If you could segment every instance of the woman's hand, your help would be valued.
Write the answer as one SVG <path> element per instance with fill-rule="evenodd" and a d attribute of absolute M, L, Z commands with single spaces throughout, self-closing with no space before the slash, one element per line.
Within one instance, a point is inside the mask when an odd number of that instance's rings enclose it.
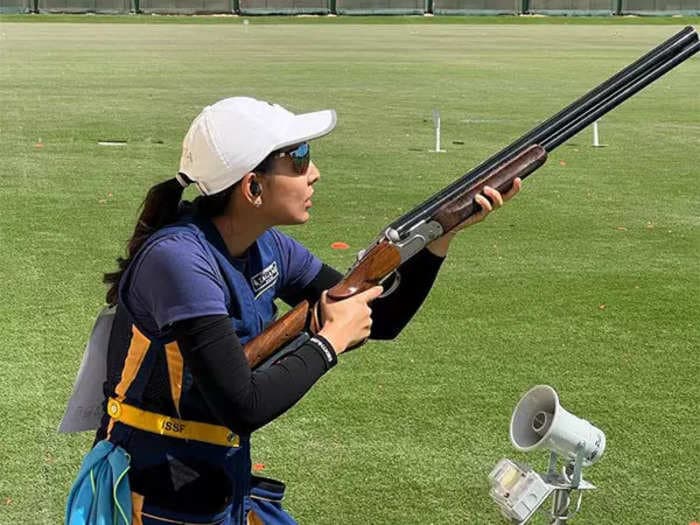
<path fill-rule="evenodd" d="M 446 256 L 450 243 L 458 231 L 482 221 L 494 210 L 500 208 L 504 203 L 512 198 L 520 191 L 522 182 L 520 178 L 514 178 L 512 188 L 503 195 L 495 189 L 488 186 L 484 187 L 482 194 L 478 194 L 475 198 L 481 209 L 480 211 L 473 215 L 449 232 L 427 245 L 427 248 L 434 254 L 441 257 Z"/>
<path fill-rule="evenodd" d="M 318 333 L 330 342 L 337 355 L 343 352 L 348 348 L 363 341 L 369 337 L 372 324 L 370 302 L 378 297 L 383 291 L 382 286 L 375 286 L 366 291 L 339 301 L 333 301 L 327 297 L 327 291 L 322 294 L 320 302 L 321 314 L 323 321 L 323 327 Z"/>

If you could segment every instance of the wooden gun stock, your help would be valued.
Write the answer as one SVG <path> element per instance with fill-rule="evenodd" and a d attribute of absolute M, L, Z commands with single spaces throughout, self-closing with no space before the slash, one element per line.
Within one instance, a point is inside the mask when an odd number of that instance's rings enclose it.
<path fill-rule="evenodd" d="M 309 316 L 309 305 L 308 301 L 302 301 L 279 319 L 270 325 L 261 333 L 244 346 L 244 352 L 251 369 L 257 366 L 282 346 L 290 342 L 301 332 L 307 328 Z"/>
<path fill-rule="evenodd" d="M 401 263 L 400 253 L 396 246 L 386 241 L 382 241 L 370 249 L 353 269 L 336 285 L 328 291 L 328 297 L 334 300 L 341 300 L 362 292 L 376 285 L 398 268 Z"/>

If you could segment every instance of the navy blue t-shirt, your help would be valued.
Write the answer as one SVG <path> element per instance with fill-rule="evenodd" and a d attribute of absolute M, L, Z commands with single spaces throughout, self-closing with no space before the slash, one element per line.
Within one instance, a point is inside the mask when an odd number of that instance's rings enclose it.
<path fill-rule="evenodd" d="M 145 253 L 138 257 L 130 273 L 128 287 L 122 295 L 137 325 L 158 337 L 164 337 L 172 323 L 186 319 L 212 315 L 228 315 L 226 285 L 208 249 L 194 231 L 181 229 L 153 243 Z M 282 282 L 273 283 L 276 293 L 263 293 L 271 287 L 265 284 L 268 275 L 250 274 L 248 256 L 230 261 L 246 278 L 246 282 L 253 292 L 257 301 L 269 301 L 282 291 L 304 289 L 319 272 L 322 265 L 321 261 L 295 240 L 272 228 L 256 242 L 275 242 L 281 268 L 275 268 L 275 278 Z M 257 246 L 253 246 L 247 253 L 252 253 Z"/>

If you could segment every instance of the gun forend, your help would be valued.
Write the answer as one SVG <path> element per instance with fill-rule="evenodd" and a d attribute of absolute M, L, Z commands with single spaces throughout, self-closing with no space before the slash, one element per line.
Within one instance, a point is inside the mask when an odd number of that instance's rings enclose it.
<path fill-rule="evenodd" d="M 518 177 L 525 178 L 545 163 L 547 158 L 547 151 L 539 145 L 532 145 L 516 156 L 475 181 L 467 190 L 462 192 L 439 208 L 433 216 L 433 220 L 437 221 L 446 233 L 456 227 L 478 211 L 479 206 L 474 199 L 476 195 L 482 192 L 485 186 L 489 186 L 503 193 L 508 191 L 512 186 L 513 180 Z"/>

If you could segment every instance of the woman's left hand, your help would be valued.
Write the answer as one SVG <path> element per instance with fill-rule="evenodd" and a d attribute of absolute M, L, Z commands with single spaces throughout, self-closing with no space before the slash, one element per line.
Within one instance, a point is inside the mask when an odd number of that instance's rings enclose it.
<path fill-rule="evenodd" d="M 516 195 L 520 191 L 522 182 L 520 178 L 515 178 L 512 187 L 506 193 L 502 194 L 495 189 L 488 186 L 484 187 L 482 194 L 478 194 L 475 198 L 481 209 L 462 223 L 444 235 L 427 245 L 427 248 L 434 254 L 443 257 L 446 255 L 451 241 L 457 232 L 467 227 L 482 221 L 494 210 L 500 208 L 506 202 Z"/>

